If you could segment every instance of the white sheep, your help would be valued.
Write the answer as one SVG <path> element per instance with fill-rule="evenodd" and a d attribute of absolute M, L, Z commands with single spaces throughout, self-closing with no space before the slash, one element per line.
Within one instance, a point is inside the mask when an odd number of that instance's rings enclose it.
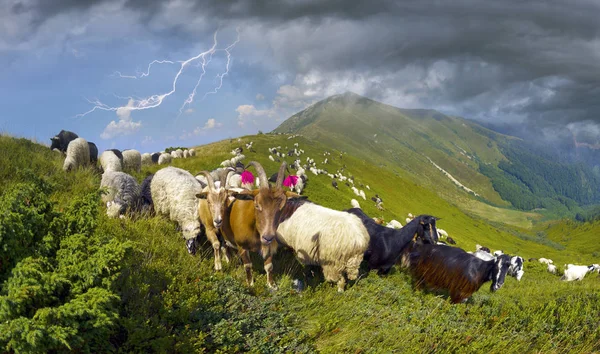
<path fill-rule="evenodd" d="M 370 186 L 368 185 L 364 186 L 369 190 L 370 190 Z"/>
<path fill-rule="evenodd" d="M 556 274 L 557 271 L 557 267 L 556 266 L 552 264 L 548 264 L 547 267 L 548 272 L 553 273 L 551 274 Z"/>
<path fill-rule="evenodd" d="M 554 262 L 550 259 L 542 258 L 540 258 L 537 260 L 541 263 L 547 264 L 551 264 Z"/>
<path fill-rule="evenodd" d="M 171 154 L 172 158 L 176 159 L 179 158 L 183 158 L 183 154 L 182 150 L 178 149 L 178 150 L 171 151 Z"/>
<path fill-rule="evenodd" d="M 396 220 L 394 219 L 393 219 L 385 225 L 387 226 L 385 227 L 391 228 L 398 229 L 402 228 L 402 224 Z"/>
<path fill-rule="evenodd" d="M 85 139 L 81 138 L 77 138 L 69 142 L 66 153 L 66 157 L 63 166 L 63 170 L 67 172 L 78 168 L 79 167 L 88 165 L 90 161 L 90 157 L 89 144 Z"/>
<path fill-rule="evenodd" d="M 123 170 L 128 171 L 132 171 L 141 172 L 141 156 L 140 152 L 136 150 L 131 149 L 122 151 L 123 159 Z"/>
<path fill-rule="evenodd" d="M 351 199 L 351 204 L 353 208 L 361 208 L 359 202 L 355 199 Z"/>
<path fill-rule="evenodd" d="M 445 230 L 438 228 L 437 227 L 438 237 L 442 237 L 442 236 L 446 238 L 448 237 L 448 233 Z"/>
<path fill-rule="evenodd" d="M 269 155 L 268 159 L 269 157 L 269 161 L 270 160 L 274 162 L 275 161 L 272 155 Z"/>
<path fill-rule="evenodd" d="M 585 266 L 581 265 L 574 265 L 565 270 L 563 275 L 560 279 L 564 281 L 582 280 L 589 271 L 598 270 L 600 267 L 597 268 L 596 265 Z"/>
<path fill-rule="evenodd" d="M 195 254 L 196 248 L 196 238 L 201 232 L 201 228 L 197 213 L 198 200 L 195 196 L 202 192 L 202 187 L 199 181 L 189 172 L 179 168 L 173 167 L 166 167 L 156 172 L 152 180 L 150 189 L 156 213 L 161 214 L 168 215 L 171 220 L 177 222 L 182 231 L 183 237 L 186 241 L 187 250 L 191 254 Z"/>
<path fill-rule="evenodd" d="M 359 190 L 359 196 L 363 198 L 365 201 L 366 199 L 366 198 L 365 194 L 363 190 Z"/>
<path fill-rule="evenodd" d="M 107 150 L 101 154 L 100 158 L 100 162 L 103 172 L 110 171 L 110 170 L 119 172 L 123 170 L 122 162 L 116 154 L 113 151 Z"/>
<path fill-rule="evenodd" d="M 102 175 L 100 187 L 105 188 L 107 193 L 102 195 L 102 200 L 107 206 L 107 215 L 112 218 L 121 216 L 128 211 L 137 211 L 140 205 L 141 191 L 141 187 L 134 178 L 126 173 L 112 170 L 107 170 Z"/>
<path fill-rule="evenodd" d="M 190 157 L 195 156 L 196 156 L 196 152 L 195 149 L 189 149 L 189 153 Z"/>
<path fill-rule="evenodd" d="M 407 217 L 405 220 L 406 224 L 410 223 L 411 220 L 413 220 Z"/>
<path fill-rule="evenodd" d="M 170 164 L 172 160 L 172 156 L 170 154 L 166 153 L 163 153 L 159 156 L 158 165 L 169 164 Z"/>
<path fill-rule="evenodd" d="M 141 155 L 141 163 L 143 166 L 152 165 L 152 155 L 149 153 L 145 153 Z"/>
<path fill-rule="evenodd" d="M 351 186 L 352 191 L 353 191 L 356 196 L 360 196 L 360 194 L 357 188 L 353 186 Z"/>
<path fill-rule="evenodd" d="M 339 292 L 343 291 L 346 281 L 344 274 L 351 280 L 357 279 L 363 256 L 368 247 L 370 239 L 369 235 L 361 220 L 356 215 L 323 207 L 309 202 L 305 202 L 297 208 L 289 218 L 280 223 L 277 229 L 277 237 L 280 242 L 290 247 L 294 250 L 299 261 L 306 265 L 321 265 L 326 281 L 337 282 Z"/>
<path fill-rule="evenodd" d="M 183 158 L 188 158 L 190 157 L 189 153 L 189 149 L 188 151 L 187 149 L 183 151 Z"/>
<path fill-rule="evenodd" d="M 235 167 L 238 162 L 242 161 L 246 157 L 242 154 L 240 154 L 228 160 L 224 160 L 220 165 L 224 167 Z"/>

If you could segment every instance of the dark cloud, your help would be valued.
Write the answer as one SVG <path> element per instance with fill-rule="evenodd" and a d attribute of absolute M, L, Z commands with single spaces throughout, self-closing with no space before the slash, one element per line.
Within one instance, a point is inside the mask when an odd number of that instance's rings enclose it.
<path fill-rule="evenodd" d="M 581 121 L 600 123 L 600 22 L 600 2 L 594 1 L 393 1 L 300 0 L 296 1 L 263 0 L 255 1 L 235 0 L 189 1 L 187 15 L 166 19 L 162 17 L 170 4 L 164 1 L 140 0 L 125 0 L 124 8 L 139 14 L 139 19 L 158 34 L 170 37 L 198 35 L 197 30 L 188 25 L 191 18 L 202 18 L 214 28 L 241 24 L 247 51 L 262 51 L 265 65 L 292 75 L 309 75 L 315 73 L 343 83 L 343 77 L 359 80 L 380 79 L 362 84 L 362 93 L 376 99 L 385 98 L 394 89 L 411 97 L 424 107 L 450 110 L 450 112 L 496 124 L 524 121 L 531 129 Z M 48 1 L 39 0 L 32 2 L 20 2 L 13 6 L 13 14 L 31 13 L 32 25 L 37 26 L 57 14 L 95 10 L 93 6 L 110 1 L 90 1 L 70 0 Z M 156 22 L 166 22 L 156 30 Z"/>

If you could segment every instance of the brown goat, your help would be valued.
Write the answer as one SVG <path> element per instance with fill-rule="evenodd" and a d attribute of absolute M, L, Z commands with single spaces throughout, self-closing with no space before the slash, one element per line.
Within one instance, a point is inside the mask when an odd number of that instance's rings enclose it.
<path fill-rule="evenodd" d="M 257 162 L 253 161 L 249 164 L 255 167 L 260 183 L 260 189 L 240 192 L 234 191 L 227 192 L 233 199 L 224 198 L 226 203 L 221 204 L 222 208 L 210 206 L 218 199 L 207 199 L 209 208 L 214 220 L 222 220 L 221 229 L 223 237 L 229 246 L 237 248 L 244 265 L 248 284 L 253 286 L 252 266 L 249 253 L 251 251 L 260 253 L 264 260 L 264 268 L 267 274 L 267 282 L 269 287 L 276 288 L 272 275 L 272 257 L 276 252 L 277 248 L 275 220 L 277 214 L 284 206 L 288 196 L 299 196 L 293 193 L 283 191 L 282 186 L 286 164 L 282 163 L 277 176 L 277 180 L 274 187 L 270 186 L 264 168 Z M 212 193 L 208 192 L 207 197 Z"/>
<path fill-rule="evenodd" d="M 199 172 L 206 177 L 208 184 L 204 191 L 199 194 L 198 214 L 201 222 L 205 226 L 206 236 L 214 250 L 214 267 L 216 271 L 222 270 L 221 257 L 220 252 L 223 252 L 223 256 L 228 263 L 229 259 L 226 249 L 222 247 L 217 235 L 222 224 L 222 214 L 221 210 L 226 207 L 227 200 L 229 196 L 228 191 L 224 188 L 227 170 L 220 175 L 220 184 L 219 189 L 215 188 L 214 180 L 208 171 Z M 212 218 L 215 214 L 215 219 Z"/>

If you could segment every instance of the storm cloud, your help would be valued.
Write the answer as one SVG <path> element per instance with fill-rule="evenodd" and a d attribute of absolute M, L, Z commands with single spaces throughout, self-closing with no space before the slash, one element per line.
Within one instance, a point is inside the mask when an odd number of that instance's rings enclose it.
<path fill-rule="evenodd" d="M 267 75 L 267 80 L 280 81 L 280 87 L 268 108 L 256 109 L 275 125 L 289 115 L 322 98 L 349 90 L 383 102 L 406 108 L 431 108 L 492 124 L 513 128 L 524 126 L 550 136 L 556 126 L 577 131 L 582 126 L 596 126 L 600 121 L 600 3 L 593 1 L 566 2 L 562 1 L 402 1 L 254 1 L 156 1 L 134 0 L 112 1 L 12 1 L 9 15 L 25 27 L 21 33 L 11 38 L 16 42 L 39 35 L 45 24 L 57 16 L 92 13 L 109 4 L 131 14 L 133 25 L 149 29 L 158 37 L 168 38 L 206 35 L 215 29 L 241 28 L 241 40 L 235 60 L 241 65 Z M 585 138 L 590 143 L 597 143 L 589 132 L 600 129 L 588 129 Z"/>

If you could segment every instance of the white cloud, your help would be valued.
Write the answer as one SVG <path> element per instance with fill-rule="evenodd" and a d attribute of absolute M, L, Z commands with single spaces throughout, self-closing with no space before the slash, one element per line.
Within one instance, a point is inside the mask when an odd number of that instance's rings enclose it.
<path fill-rule="evenodd" d="M 256 118 L 272 118 L 277 114 L 275 108 L 268 109 L 262 110 L 258 109 L 253 105 L 241 105 L 237 107 L 236 112 L 238 112 L 238 124 L 240 127 L 244 127 L 246 123 L 249 119 Z M 258 125 L 256 119 L 253 119 L 253 124 Z"/>
<path fill-rule="evenodd" d="M 265 96 L 263 94 L 259 93 L 256 96 L 256 100 L 257 100 L 261 101 L 265 99 Z"/>
<path fill-rule="evenodd" d="M 128 120 L 120 120 L 117 122 L 113 120 L 109 123 L 100 136 L 103 139 L 110 139 L 117 136 L 122 135 L 128 135 L 132 134 L 136 132 L 140 129 L 142 125 L 141 121 L 135 122 Z"/>
<path fill-rule="evenodd" d="M 218 122 L 213 118 L 209 118 L 203 127 L 198 126 L 191 131 L 189 132 L 184 131 L 180 137 L 180 140 L 184 140 L 192 137 L 200 135 L 209 130 L 222 127 L 222 123 Z"/>
<path fill-rule="evenodd" d="M 145 136 L 141 143 L 143 145 L 148 145 L 154 143 L 154 139 L 150 136 Z"/>
<path fill-rule="evenodd" d="M 194 112 L 194 109 L 190 108 L 189 108 L 185 110 L 184 113 L 189 115 L 190 114 Z"/>
<path fill-rule="evenodd" d="M 130 98 L 126 106 L 120 107 L 116 110 L 116 113 L 118 117 L 122 120 L 130 120 L 131 118 L 131 112 L 132 108 L 134 105 L 134 99 Z"/>

